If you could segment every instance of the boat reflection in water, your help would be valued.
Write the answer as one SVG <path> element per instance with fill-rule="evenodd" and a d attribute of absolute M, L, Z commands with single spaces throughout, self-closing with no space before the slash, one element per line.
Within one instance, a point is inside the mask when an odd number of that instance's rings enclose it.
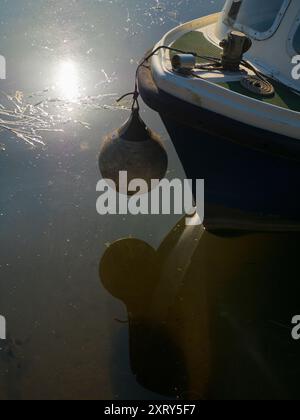
<path fill-rule="evenodd" d="M 131 368 L 140 385 L 164 396 L 187 399 L 274 399 L 299 398 L 300 350 L 298 342 L 293 341 L 291 319 L 299 310 L 300 285 L 299 280 L 299 252 L 300 234 L 282 233 L 217 234 L 206 231 L 201 227 L 189 227 L 179 224 L 169 235 L 157 251 L 144 242 L 134 239 L 120 240 L 110 246 L 100 262 L 100 275 L 103 285 L 112 295 L 125 303 L 128 312 Z"/>

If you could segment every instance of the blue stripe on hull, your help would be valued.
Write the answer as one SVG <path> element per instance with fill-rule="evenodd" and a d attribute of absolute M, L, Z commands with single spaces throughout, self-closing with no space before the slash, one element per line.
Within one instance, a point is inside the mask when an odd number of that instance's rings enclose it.
<path fill-rule="evenodd" d="M 183 124 L 168 116 L 161 115 L 188 177 L 192 179 L 205 179 L 206 189 L 206 202 L 267 216 L 278 216 L 282 218 L 300 220 L 300 201 L 299 197 L 300 187 L 300 163 L 295 161 L 248 148 L 236 143 L 231 142 L 214 134 Z M 213 131 L 213 124 L 218 124 L 217 116 L 215 120 L 211 122 Z M 244 130 L 240 135 L 247 136 L 248 132 Z M 232 124 L 232 120 L 228 120 L 228 124 Z"/>

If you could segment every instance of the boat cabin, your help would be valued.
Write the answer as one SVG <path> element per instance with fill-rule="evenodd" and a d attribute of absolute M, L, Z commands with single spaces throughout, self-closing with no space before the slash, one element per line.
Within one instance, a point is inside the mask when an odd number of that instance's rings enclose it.
<path fill-rule="evenodd" d="M 224 38 L 229 31 L 238 30 L 244 33 L 252 39 L 253 45 L 246 57 L 258 66 L 262 71 L 271 75 L 285 84 L 292 87 L 297 90 L 300 90 L 300 68 L 298 73 L 295 67 L 300 61 L 300 0 L 227 0 L 222 13 L 215 28 L 215 34 L 218 39 Z"/>

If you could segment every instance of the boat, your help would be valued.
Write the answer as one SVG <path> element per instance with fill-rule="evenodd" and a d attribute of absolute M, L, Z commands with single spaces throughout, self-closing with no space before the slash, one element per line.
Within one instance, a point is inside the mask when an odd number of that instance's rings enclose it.
<path fill-rule="evenodd" d="M 289 231 L 300 230 L 300 202 L 298 195 L 300 188 L 300 81 L 298 76 L 300 47 L 300 5 L 298 0 L 227 0 L 223 10 L 219 13 L 203 17 L 176 27 L 164 36 L 147 55 L 137 74 L 139 92 L 144 102 L 159 114 L 170 136 L 188 179 L 205 179 L 205 227 L 212 230 L 232 229 L 252 231 Z"/>

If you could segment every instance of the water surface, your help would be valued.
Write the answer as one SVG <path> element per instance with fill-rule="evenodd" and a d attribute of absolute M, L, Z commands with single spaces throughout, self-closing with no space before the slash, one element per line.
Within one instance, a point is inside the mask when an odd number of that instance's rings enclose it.
<path fill-rule="evenodd" d="M 95 211 L 96 195 L 95 188 L 99 175 L 97 159 L 103 135 L 121 124 L 128 116 L 128 111 L 115 108 L 115 97 L 132 89 L 134 70 L 139 59 L 165 32 L 182 22 L 220 10 L 224 0 L 139 1 L 127 0 L 59 0 L 3 0 L 1 5 L 0 52 L 7 60 L 7 80 L 0 82 L 1 91 L 28 101 L 49 114 L 44 119 L 63 132 L 43 132 L 44 146 L 32 147 L 5 130 L 0 133 L 0 234 L 1 240 L 0 275 L 0 313 L 7 317 L 8 340 L 0 345 L 0 399 L 94 399 L 187 398 L 204 398 L 208 391 L 220 396 L 267 395 L 273 397 L 294 395 L 289 384 L 295 380 L 298 370 L 290 370 L 297 360 L 297 352 L 289 340 L 289 316 L 297 312 L 297 236 L 257 235 L 240 238 L 222 238 L 197 230 L 192 237 L 180 230 L 168 239 L 158 252 L 154 251 L 178 220 L 172 217 L 138 218 L 99 217 Z M 161 122 L 152 111 L 144 109 L 144 119 L 163 136 L 170 158 L 170 175 L 183 176 L 180 164 Z M 129 236 L 145 241 L 148 245 L 132 242 L 121 243 L 118 251 L 103 255 L 114 241 Z M 289 358 L 288 369 L 276 369 L 285 357 Z M 209 284 L 210 306 L 202 299 Z M 188 237 L 186 252 L 177 252 Z M 139 258 L 150 270 L 141 272 Z M 239 322 L 250 327 L 243 335 Z M 263 378 L 259 390 L 255 385 L 258 378 Z M 279 348 L 279 352 L 271 353 L 272 347 Z M 132 274 L 129 262 L 135 267 Z"/>
<path fill-rule="evenodd" d="M 126 111 L 103 109 L 101 105 L 114 105 L 114 97 L 132 89 L 134 70 L 139 59 L 164 33 L 179 23 L 220 9 L 223 1 L 206 1 L 186 0 L 182 1 L 84 0 L 2 0 L 1 5 L 0 38 L 0 52 L 7 60 L 7 81 L 0 81 L 0 90 L 13 96 L 17 90 L 27 97 L 34 93 L 34 98 L 27 99 L 36 104 L 42 100 L 50 100 L 48 111 L 62 122 L 60 126 L 64 131 L 60 133 L 43 132 L 45 146 L 33 148 L 3 130 L 0 134 L 0 222 L 1 248 L 0 313 L 7 317 L 9 339 L 0 353 L 0 398 L 153 398 L 152 394 L 137 384 L 129 363 L 127 328 L 114 320 L 126 317 L 123 305 L 108 294 L 99 281 L 98 268 L 101 255 L 110 243 L 121 237 L 134 235 L 158 244 L 175 220 L 153 220 L 153 225 L 137 219 L 101 218 L 95 211 L 96 196 L 95 187 L 99 177 L 97 160 L 102 136 L 123 122 L 129 116 Z M 174 161 L 170 165 L 172 170 L 182 172 L 159 119 L 148 110 L 145 117 L 152 127 L 163 133 L 166 144 Z M 76 105 L 76 99 L 98 95 L 97 103 Z M 90 124 L 90 130 L 84 126 L 76 120 Z"/>

